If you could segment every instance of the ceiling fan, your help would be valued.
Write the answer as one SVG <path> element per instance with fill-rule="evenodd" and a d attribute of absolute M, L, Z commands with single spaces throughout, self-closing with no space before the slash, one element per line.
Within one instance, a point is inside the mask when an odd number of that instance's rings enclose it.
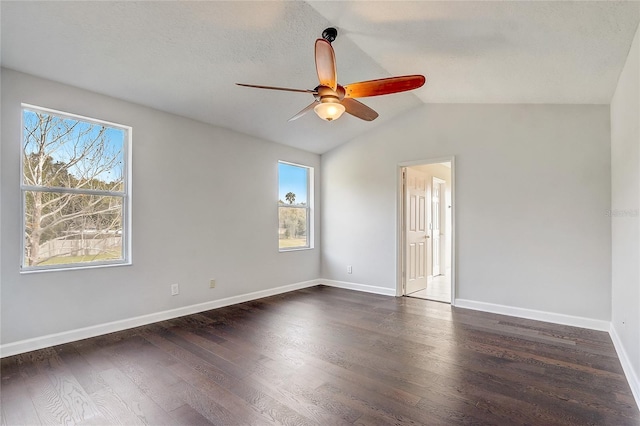
<path fill-rule="evenodd" d="M 315 97 L 313 102 L 287 121 L 294 121 L 313 109 L 318 116 L 327 121 L 332 121 L 338 118 L 345 112 L 366 121 L 371 121 L 378 117 L 377 112 L 355 99 L 364 97 L 377 96 L 412 90 L 423 86 L 426 80 L 423 75 L 407 75 L 359 82 L 342 86 L 337 83 L 337 77 L 335 53 L 331 43 L 337 38 L 337 30 L 333 28 L 326 28 L 322 34 L 322 38 L 317 39 L 315 43 L 315 61 L 319 84 L 315 89 L 297 89 L 236 83 L 240 86 L 264 89 L 309 93 Z"/>

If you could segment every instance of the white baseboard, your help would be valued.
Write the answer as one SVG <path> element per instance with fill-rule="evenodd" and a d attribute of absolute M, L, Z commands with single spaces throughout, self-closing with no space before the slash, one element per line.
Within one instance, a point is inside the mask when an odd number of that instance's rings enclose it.
<path fill-rule="evenodd" d="M 124 330 L 157 322 L 218 308 L 288 292 L 321 284 L 321 280 L 312 280 L 245 294 L 164 311 L 78 329 L 33 338 L 6 344 L 0 346 L 0 358 L 84 339 Z"/>
<path fill-rule="evenodd" d="M 317 284 L 322 284 L 328 286 L 359 291 L 383 295 L 392 296 L 396 296 L 396 289 L 362 284 L 340 281 L 323 279 L 319 279 Z"/>
<path fill-rule="evenodd" d="M 638 408 L 640 411 L 640 380 L 638 374 L 633 367 L 616 330 L 612 322 L 609 331 L 612 340 L 625 374 Z"/>
<path fill-rule="evenodd" d="M 609 331 L 610 327 L 610 322 L 608 321 L 549 312 L 489 303 L 463 299 L 455 299 L 455 306 L 459 308 L 463 308 L 493 313 L 559 324 L 601 331 Z"/>

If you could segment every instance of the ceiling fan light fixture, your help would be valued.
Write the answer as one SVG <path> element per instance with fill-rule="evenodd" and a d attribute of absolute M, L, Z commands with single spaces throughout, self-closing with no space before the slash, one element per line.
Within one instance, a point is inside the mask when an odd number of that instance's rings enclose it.
<path fill-rule="evenodd" d="M 325 96 L 314 108 L 315 113 L 322 119 L 326 121 L 332 121 L 338 119 L 345 111 L 345 107 L 339 102 L 338 98 L 330 97 Z"/>

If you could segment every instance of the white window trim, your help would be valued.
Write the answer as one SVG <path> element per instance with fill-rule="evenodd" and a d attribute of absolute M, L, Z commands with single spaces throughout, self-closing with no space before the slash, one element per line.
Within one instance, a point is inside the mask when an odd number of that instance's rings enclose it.
<path fill-rule="evenodd" d="M 297 208 L 307 209 L 307 221 L 308 245 L 288 248 L 280 248 L 278 239 L 278 249 L 279 253 L 288 252 L 310 250 L 314 249 L 315 240 L 314 211 L 314 195 L 315 191 L 314 176 L 314 167 L 302 164 L 282 160 L 278 160 L 278 164 L 284 164 L 303 168 L 307 169 L 307 206 L 284 206 L 278 205 L 277 224 L 279 228 L 279 211 L 280 207 Z"/>
<path fill-rule="evenodd" d="M 127 266 L 132 264 L 131 214 L 132 144 L 132 127 L 116 123 L 75 114 L 25 103 L 21 103 L 21 112 L 20 147 L 19 154 L 20 174 L 21 238 L 20 273 L 35 273 L 59 271 L 80 270 L 118 266 Z M 126 134 L 123 143 L 123 157 L 125 174 L 124 179 L 123 191 L 119 192 L 87 189 L 48 187 L 24 185 L 24 166 L 23 162 L 24 148 L 23 132 L 24 128 L 24 113 L 25 109 L 56 115 L 124 130 Z M 25 266 L 25 240 L 24 236 L 26 227 L 25 219 L 26 215 L 25 196 L 25 191 L 35 191 L 65 193 L 80 193 L 89 195 L 112 196 L 122 197 L 123 201 L 122 235 L 123 239 L 123 259 L 77 263 L 36 266 Z"/>

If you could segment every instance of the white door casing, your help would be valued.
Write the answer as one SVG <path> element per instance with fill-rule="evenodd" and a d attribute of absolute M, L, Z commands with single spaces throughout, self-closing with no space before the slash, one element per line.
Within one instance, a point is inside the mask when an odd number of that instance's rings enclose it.
<path fill-rule="evenodd" d="M 406 175 L 408 168 L 420 169 L 426 165 L 437 164 L 443 164 L 451 169 L 449 176 L 450 180 L 446 182 L 441 194 L 441 208 L 442 227 L 446 237 L 441 239 L 442 260 L 441 271 L 449 280 L 451 288 L 450 297 L 450 302 L 452 306 L 456 305 L 457 292 L 456 291 L 457 284 L 456 232 L 455 205 L 456 171 L 455 156 L 431 158 L 419 160 L 413 160 L 398 163 L 397 174 L 398 178 L 397 193 L 397 207 L 396 224 L 397 228 L 396 251 L 397 255 L 396 270 L 396 297 L 407 295 L 407 268 L 408 264 L 407 213 L 408 207 L 407 202 Z M 431 240 L 426 238 L 427 254 L 427 269 L 428 279 L 432 269 L 431 260 Z M 427 232 L 431 232 L 428 228 L 431 221 L 430 199 L 431 185 L 427 185 Z M 432 174 L 428 174 L 428 183 L 432 181 Z"/>

